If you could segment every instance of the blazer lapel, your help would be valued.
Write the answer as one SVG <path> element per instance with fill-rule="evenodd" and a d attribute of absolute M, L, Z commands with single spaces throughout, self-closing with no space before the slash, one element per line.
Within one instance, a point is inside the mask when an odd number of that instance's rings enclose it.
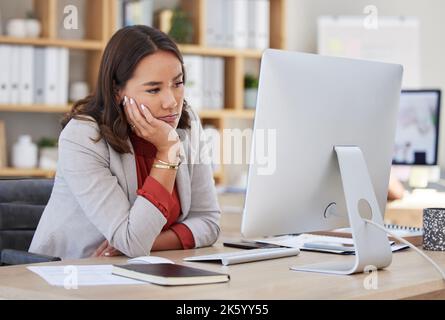
<path fill-rule="evenodd" d="M 189 171 L 186 153 L 184 149 L 188 147 L 187 144 L 187 140 L 183 136 L 182 131 L 178 132 L 178 133 L 183 143 L 182 144 L 180 150 L 180 158 L 181 164 L 178 169 L 176 177 L 176 185 L 180 201 L 181 207 L 181 219 L 188 215 L 191 205 L 191 184 Z"/>
<path fill-rule="evenodd" d="M 133 146 L 128 138 L 128 142 L 130 146 L 131 153 L 126 153 L 121 155 L 124 173 L 127 186 L 127 197 L 132 205 L 135 201 L 137 196 L 136 191 L 137 193 L 137 172 L 134 151 Z"/>

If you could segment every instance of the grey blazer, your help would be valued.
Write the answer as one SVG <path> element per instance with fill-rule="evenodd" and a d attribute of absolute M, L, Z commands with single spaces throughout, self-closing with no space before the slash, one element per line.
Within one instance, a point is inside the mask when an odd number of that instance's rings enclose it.
<path fill-rule="evenodd" d="M 91 140 L 98 137 L 98 126 L 96 122 L 72 119 L 66 126 L 59 137 L 59 158 L 54 187 L 49 201 L 44 211 L 31 244 L 29 251 L 64 258 L 83 258 L 91 256 L 101 243 L 107 239 L 113 247 L 130 257 L 149 255 L 155 239 L 160 233 L 167 220 L 149 200 L 137 195 L 137 175 L 134 153 L 120 154 L 115 151 L 102 139 L 97 143 Z M 192 122 L 192 130 L 177 130 L 182 142 L 180 155 L 182 162 L 177 173 L 176 182 L 182 211 L 178 221 L 188 226 L 194 237 L 196 247 L 209 246 L 216 241 L 220 231 L 219 225 L 220 209 L 218 204 L 212 170 L 210 164 L 197 163 L 206 148 L 202 140 L 193 136 L 194 129 L 201 136 L 203 131 L 195 112 L 190 112 Z"/>

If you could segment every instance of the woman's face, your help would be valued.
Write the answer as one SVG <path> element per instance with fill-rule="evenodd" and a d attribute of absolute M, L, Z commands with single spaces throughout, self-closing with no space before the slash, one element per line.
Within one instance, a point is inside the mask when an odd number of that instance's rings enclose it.
<path fill-rule="evenodd" d="M 138 105 L 144 104 L 155 118 L 164 121 L 176 129 L 182 112 L 184 97 L 184 89 L 182 68 L 181 63 L 174 53 L 163 51 L 158 51 L 141 60 L 137 66 L 131 79 L 129 79 L 125 87 L 120 94 L 122 99 L 126 96 L 135 100 Z"/>

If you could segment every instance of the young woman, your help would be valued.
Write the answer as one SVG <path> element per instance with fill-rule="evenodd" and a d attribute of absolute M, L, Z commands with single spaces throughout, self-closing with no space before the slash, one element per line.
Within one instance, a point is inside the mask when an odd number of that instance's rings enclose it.
<path fill-rule="evenodd" d="M 131 257 L 146 255 L 155 250 L 185 249 L 213 245 L 219 234 L 219 221 L 220 211 L 217 201 L 211 165 L 200 161 L 205 149 L 201 139 L 202 129 L 197 116 L 190 108 L 184 99 L 185 72 L 182 57 L 175 43 L 164 33 L 146 26 L 131 26 L 119 30 L 108 43 L 102 58 L 96 90 L 94 94 L 76 103 L 62 123 L 64 128 L 59 139 L 59 159 L 53 192 L 40 221 L 30 248 L 31 252 L 66 258 L 83 258 L 93 256 L 107 256 L 121 254 Z"/>

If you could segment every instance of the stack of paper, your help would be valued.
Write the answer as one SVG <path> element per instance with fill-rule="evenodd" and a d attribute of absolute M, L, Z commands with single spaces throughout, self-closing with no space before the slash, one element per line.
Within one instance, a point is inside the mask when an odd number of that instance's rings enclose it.
<path fill-rule="evenodd" d="M 56 286 L 62 286 L 68 289 L 76 288 L 80 286 L 119 285 L 147 284 L 144 282 L 126 278 L 112 274 L 113 265 L 68 265 L 66 266 L 31 266 L 27 268 L 41 277 L 51 285 Z M 166 258 L 153 256 L 144 256 L 127 260 L 127 264 L 173 264 L 174 262 Z"/>
<path fill-rule="evenodd" d="M 87 265 L 85 266 L 35 266 L 27 267 L 29 270 L 37 274 L 51 285 L 56 286 L 62 286 L 67 288 L 71 288 L 79 286 L 119 285 L 125 285 L 144 284 L 144 282 L 129 279 L 114 275 L 112 275 L 112 265 Z"/>
<path fill-rule="evenodd" d="M 337 237 L 307 234 L 301 234 L 299 235 L 288 235 L 254 240 L 258 242 L 268 243 L 291 248 L 298 248 L 302 250 L 342 254 L 354 254 L 355 250 L 353 240 L 352 238 Z M 392 240 L 390 243 L 393 252 L 408 248 L 407 245 L 396 244 Z"/>

